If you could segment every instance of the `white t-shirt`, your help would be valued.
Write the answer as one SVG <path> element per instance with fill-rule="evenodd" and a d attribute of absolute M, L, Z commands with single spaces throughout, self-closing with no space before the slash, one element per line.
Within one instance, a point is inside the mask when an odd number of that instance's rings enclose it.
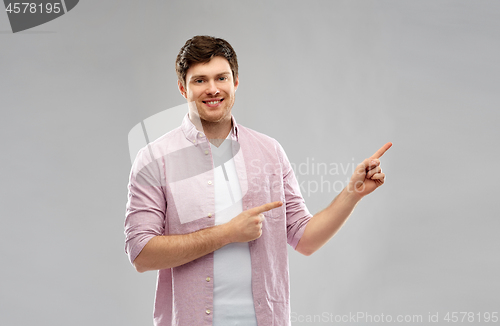
<path fill-rule="evenodd" d="M 214 252 L 214 291 L 213 326 L 257 326 L 251 283 L 251 261 L 248 243 L 231 243 Z M 212 155 L 214 162 L 215 212 L 215 225 L 225 224 L 242 212 L 242 194 L 234 163 L 230 135 L 225 140 L 219 147 L 211 145 Z"/>

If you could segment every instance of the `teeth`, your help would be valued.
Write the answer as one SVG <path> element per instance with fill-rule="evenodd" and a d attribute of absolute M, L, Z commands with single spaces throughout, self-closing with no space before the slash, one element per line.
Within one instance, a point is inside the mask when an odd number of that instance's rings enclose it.
<path fill-rule="evenodd" d="M 218 103 L 221 101 L 210 101 L 206 103 L 213 105 Z"/>

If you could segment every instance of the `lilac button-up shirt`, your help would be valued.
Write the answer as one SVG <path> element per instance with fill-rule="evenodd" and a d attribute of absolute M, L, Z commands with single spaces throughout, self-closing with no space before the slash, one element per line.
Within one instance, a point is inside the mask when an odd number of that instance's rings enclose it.
<path fill-rule="evenodd" d="M 186 114 L 181 126 L 162 136 L 139 151 L 131 170 L 125 224 L 125 250 L 132 263 L 149 240 L 156 236 L 191 233 L 214 225 L 215 193 L 213 184 L 214 170 L 210 144 L 204 134 L 197 130 Z M 252 268 L 252 290 L 258 326 L 290 326 L 289 272 L 286 243 L 296 247 L 305 229 L 307 223 L 312 216 L 306 208 L 294 173 L 283 149 L 277 141 L 267 136 L 237 124 L 232 116 L 233 131 L 231 139 L 234 160 L 243 197 L 242 204 L 244 210 L 274 201 L 282 201 L 284 205 L 265 213 L 261 237 L 249 243 Z M 159 270 L 154 311 L 154 324 L 160 326 L 189 326 L 212 325 L 214 255 L 211 253 L 183 265 L 168 269 Z"/>

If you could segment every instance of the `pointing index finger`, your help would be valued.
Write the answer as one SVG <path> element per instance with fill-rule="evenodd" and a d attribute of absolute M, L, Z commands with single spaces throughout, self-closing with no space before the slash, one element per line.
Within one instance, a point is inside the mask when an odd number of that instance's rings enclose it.
<path fill-rule="evenodd" d="M 392 146 L 392 143 L 390 141 L 383 146 L 374 154 L 373 154 L 371 158 L 375 158 L 377 159 L 383 156 L 386 151 Z"/>
<path fill-rule="evenodd" d="M 281 206 L 283 205 L 283 203 L 279 201 L 274 202 L 268 203 L 267 203 L 263 205 L 250 209 L 250 211 L 252 215 L 256 215 L 270 210 Z"/>

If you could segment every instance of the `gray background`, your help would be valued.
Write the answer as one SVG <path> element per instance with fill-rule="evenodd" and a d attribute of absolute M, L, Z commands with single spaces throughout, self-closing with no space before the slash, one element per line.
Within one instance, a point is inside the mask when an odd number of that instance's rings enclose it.
<path fill-rule="evenodd" d="M 68 14 L 26 32 L 12 35 L 6 13 L 0 11 L 1 186 L 0 291 L 1 325 L 151 325 L 156 273 L 137 274 L 123 252 L 123 226 L 130 162 L 127 140 L 128 131 L 142 119 L 185 102 L 177 90 L 174 59 L 186 39 L 200 33 L 226 38 L 236 49 L 240 65 L 240 83 L 233 112 L 238 122 L 278 139 L 294 164 L 310 161 L 341 164 L 345 167 L 372 154 L 387 141 L 395 143 L 382 160 L 388 183 L 361 202 L 340 233 L 322 249 L 308 258 L 290 250 L 290 263 L 292 311 L 297 319 L 325 313 L 339 315 L 362 312 L 374 315 L 422 314 L 426 326 L 429 311 L 442 319 L 447 311 L 488 312 L 500 311 L 498 294 L 500 290 L 498 174 L 499 105 L 500 1 L 256 1 L 244 3 L 233 1 L 82 1 Z M 304 195 L 312 213 L 324 208 L 337 195 L 331 190 Z M 320 180 L 321 174 L 297 173 L 300 182 Z M 323 176 L 332 182 L 346 179 L 351 172 Z"/>

